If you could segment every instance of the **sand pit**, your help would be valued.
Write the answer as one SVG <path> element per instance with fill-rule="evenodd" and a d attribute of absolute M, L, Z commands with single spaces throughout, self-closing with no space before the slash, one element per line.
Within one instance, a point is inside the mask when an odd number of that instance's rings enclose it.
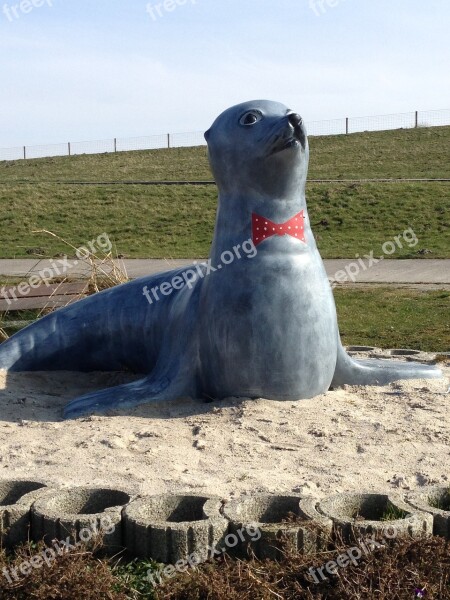
<path fill-rule="evenodd" d="M 8 374 L 0 371 L 0 478 L 35 478 L 63 486 L 107 484 L 151 494 L 190 492 L 219 495 L 226 498 L 249 492 L 298 492 L 320 498 L 329 493 L 359 490 L 375 491 L 416 489 L 426 485 L 450 485 L 450 451 L 449 388 L 450 365 L 442 364 L 446 379 L 402 381 L 383 387 L 347 387 L 306 401 L 290 402 L 229 399 L 207 403 L 185 400 L 148 405 L 127 411 L 69 421 L 61 420 L 62 408 L 71 399 L 88 391 L 132 380 L 129 375 L 117 374 L 41 373 Z"/>

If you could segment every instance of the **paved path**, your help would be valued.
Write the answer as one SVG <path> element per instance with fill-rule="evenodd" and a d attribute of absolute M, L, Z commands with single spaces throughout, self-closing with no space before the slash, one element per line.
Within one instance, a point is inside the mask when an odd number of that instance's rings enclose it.
<path fill-rule="evenodd" d="M 355 259 L 333 259 L 324 261 L 328 276 L 342 283 L 353 283 L 364 284 L 433 285 L 439 287 L 445 287 L 450 286 L 450 259 L 442 260 L 424 259 L 384 260 L 372 265 L 368 259 L 364 260 L 364 267 Z M 133 278 L 172 269 L 178 267 L 192 264 L 193 259 L 128 259 L 123 261 L 128 275 Z M 25 259 L 10 260 L 0 259 L 0 276 L 11 276 L 21 278 L 26 278 L 32 273 L 37 273 L 45 268 L 53 268 L 49 260 Z M 65 267 L 71 266 L 67 273 L 72 276 L 82 275 L 85 270 L 80 264 L 74 265 L 70 258 Z M 55 259 L 53 263 L 62 268 L 65 262 L 61 259 Z"/>

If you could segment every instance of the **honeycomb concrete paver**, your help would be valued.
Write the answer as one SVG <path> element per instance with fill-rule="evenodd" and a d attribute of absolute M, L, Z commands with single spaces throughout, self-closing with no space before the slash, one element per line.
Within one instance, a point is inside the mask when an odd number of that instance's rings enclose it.
<path fill-rule="evenodd" d="M 32 504 L 48 489 L 45 483 L 35 480 L 11 479 L 11 480 L 0 480 L 0 532 L 2 545 L 9 548 L 28 540 L 31 521 L 30 514 Z"/>
<path fill-rule="evenodd" d="M 430 487 L 423 490 L 409 493 L 406 496 L 406 502 L 414 508 L 428 512 L 433 516 L 433 534 L 438 535 L 450 540 L 450 486 L 445 487 Z"/>
<path fill-rule="evenodd" d="M 243 496 L 234 500 L 225 506 L 224 511 L 225 516 L 230 520 L 230 532 L 244 541 L 235 552 L 238 556 L 245 556 L 250 550 L 260 559 L 277 559 L 281 558 L 283 544 L 287 542 L 292 547 L 301 552 L 310 553 L 321 548 L 323 540 L 323 528 L 331 530 L 331 523 L 319 516 L 313 523 L 308 516 L 301 512 L 300 507 L 301 495 L 295 495 L 283 496 L 279 495 L 258 494 L 250 496 Z M 249 535 L 255 529 L 259 532 L 259 536 Z"/>
<path fill-rule="evenodd" d="M 316 509 L 323 515 L 332 519 L 334 531 L 341 534 L 346 539 L 373 534 L 391 539 L 404 536 L 419 537 L 425 534 L 431 535 L 433 530 L 433 518 L 431 514 L 417 510 L 405 503 L 400 495 L 391 493 L 387 494 L 365 493 L 345 493 L 332 496 L 319 502 Z"/>
<path fill-rule="evenodd" d="M 151 558 L 157 562 L 173 564 L 195 554 L 196 562 L 203 562 L 210 557 L 214 548 L 221 548 L 228 532 L 228 522 L 221 513 L 222 504 L 220 499 L 197 495 L 159 495 L 138 498 L 129 504 L 124 511 L 125 542 L 129 555 Z"/>
<path fill-rule="evenodd" d="M 123 547 L 122 509 L 131 501 L 132 497 L 130 492 L 109 487 L 84 486 L 67 489 L 52 490 L 47 493 L 41 495 L 33 505 L 31 517 L 32 527 L 32 536 L 35 541 L 43 539 L 47 542 L 54 540 L 65 540 L 69 536 L 77 543 L 88 543 L 102 533 L 105 549 L 110 550 L 115 550 Z"/>

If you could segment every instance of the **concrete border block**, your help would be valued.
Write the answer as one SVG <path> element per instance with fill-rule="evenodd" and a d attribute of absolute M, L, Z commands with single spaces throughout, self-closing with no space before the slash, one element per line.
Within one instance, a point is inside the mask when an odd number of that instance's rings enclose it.
<path fill-rule="evenodd" d="M 312 497 L 305 497 L 300 500 L 300 515 L 307 520 L 317 524 L 323 535 L 323 542 L 327 542 L 328 541 L 333 529 L 333 523 L 332 519 L 324 515 L 319 509 L 320 501 Z M 323 548 L 323 543 L 319 546 L 319 549 Z"/>
<path fill-rule="evenodd" d="M 418 350 L 412 349 L 390 349 L 389 351 L 392 356 L 398 356 L 402 357 L 415 356 L 422 354 L 422 352 Z"/>
<path fill-rule="evenodd" d="M 211 557 L 211 548 L 222 548 L 228 529 L 228 522 L 221 513 L 222 503 L 219 498 L 193 494 L 161 495 L 140 497 L 130 503 L 124 511 L 125 544 L 128 552 L 131 556 L 150 558 L 160 563 L 174 564 L 193 556 L 197 565 Z"/>
<path fill-rule="evenodd" d="M 31 507 L 35 500 L 39 498 L 43 493 L 49 489 L 44 482 L 35 480 L 17 479 L 0 480 L 0 535 L 3 546 L 10 548 L 28 540 L 31 522 L 30 513 Z"/>
<path fill-rule="evenodd" d="M 450 486 L 444 487 L 433 486 L 435 487 L 429 487 L 423 490 L 413 492 L 406 494 L 405 501 L 415 509 L 430 513 L 433 517 L 433 534 L 438 535 L 450 540 Z"/>
<path fill-rule="evenodd" d="M 450 360 L 450 352 L 436 352 L 434 355 L 435 358 L 438 357 L 442 359 L 443 360 Z"/>
<path fill-rule="evenodd" d="M 283 544 L 287 543 L 296 550 L 305 553 L 311 553 L 321 547 L 323 539 L 321 528 L 326 524 L 326 519 L 322 518 L 314 521 L 299 508 L 303 497 L 293 494 L 284 496 L 263 494 L 248 496 L 242 496 L 225 505 L 223 514 L 230 520 L 230 533 L 237 535 L 244 532 L 250 527 L 259 529 L 260 539 L 244 541 L 233 553 L 239 556 L 246 556 L 249 552 L 254 553 L 259 559 L 281 559 Z"/>
<path fill-rule="evenodd" d="M 31 514 L 32 536 L 35 541 L 43 539 L 48 543 L 53 540 L 64 541 L 68 536 L 77 543 L 81 540 L 87 543 L 100 533 L 104 535 L 104 546 L 107 550 L 115 551 L 123 546 L 122 510 L 132 499 L 131 493 L 126 491 L 104 486 L 84 486 L 72 488 L 52 490 L 44 494 L 33 504 Z"/>
<path fill-rule="evenodd" d="M 384 537 L 390 539 L 403 536 L 419 537 L 425 534 L 432 535 L 433 521 L 432 515 L 413 508 L 404 501 L 400 495 L 391 493 L 387 494 L 371 493 L 343 493 L 326 498 L 319 503 L 317 508 L 320 513 L 332 519 L 334 532 L 339 533 L 347 540 L 364 535 L 372 535 Z"/>
<path fill-rule="evenodd" d="M 378 349 L 376 347 L 368 346 L 361 346 L 354 345 L 346 347 L 346 351 L 349 353 L 355 353 L 353 354 L 364 353 L 374 352 Z"/>

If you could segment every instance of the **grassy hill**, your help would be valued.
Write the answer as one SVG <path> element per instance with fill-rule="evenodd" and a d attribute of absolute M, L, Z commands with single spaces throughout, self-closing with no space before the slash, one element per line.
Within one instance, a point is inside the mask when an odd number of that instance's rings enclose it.
<path fill-rule="evenodd" d="M 38 248 L 49 256 L 68 250 L 53 238 L 32 232 L 38 229 L 47 229 L 67 239 L 77 247 L 105 232 L 114 240 L 118 252 L 131 257 L 199 257 L 207 255 L 213 230 L 217 191 L 215 186 L 191 186 L 95 185 L 91 186 L 75 185 L 69 182 L 169 181 L 174 180 L 204 181 L 212 179 L 207 160 L 206 147 L 188 148 L 0 162 L 0 220 L 2 224 L 0 258 L 26 257 L 32 248 Z M 450 256 L 448 240 L 450 184 L 443 182 L 421 183 L 310 183 L 307 190 L 309 211 L 320 250 L 324 258 L 351 257 L 373 251 L 378 255 L 384 242 L 412 227 L 420 241 L 416 247 L 399 250 L 393 257 L 421 257 L 442 258 Z M 309 179 L 420 178 L 450 178 L 448 151 L 450 144 L 450 126 L 312 138 Z"/>

